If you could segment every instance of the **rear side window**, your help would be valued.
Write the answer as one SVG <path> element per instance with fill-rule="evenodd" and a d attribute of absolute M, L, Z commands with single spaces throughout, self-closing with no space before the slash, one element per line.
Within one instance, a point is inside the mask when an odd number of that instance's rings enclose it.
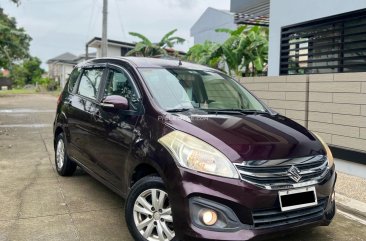
<path fill-rule="evenodd" d="M 80 82 L 78 90 L 78 94 L 96 100 L 98 96 L 99 92 L 99 88 L 103 73 L 103 69 L 88 69 L 84 70 L 80 80 Z"/>
<path fill-rule="evenodd" d="M 75 87 L 75 85 L 77 81 L 81 71 L 80 68 L 75 68 L 70 75 L 68 83 L 68 90 L 71 94 L 72 93 Z"/>

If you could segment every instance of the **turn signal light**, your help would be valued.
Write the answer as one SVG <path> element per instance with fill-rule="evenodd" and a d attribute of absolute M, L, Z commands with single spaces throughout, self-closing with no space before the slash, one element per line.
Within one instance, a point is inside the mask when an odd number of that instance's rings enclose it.
<path fill-rule="evenodd" d="M 210 226 L 214 225 L 217 221 L 218 220 L 217 213 L 213 210 L 206 209 L 202 209 L 200 212 L 199 217 L 200 217 L 200 221 L 204 224 L 208 226 Z"/>

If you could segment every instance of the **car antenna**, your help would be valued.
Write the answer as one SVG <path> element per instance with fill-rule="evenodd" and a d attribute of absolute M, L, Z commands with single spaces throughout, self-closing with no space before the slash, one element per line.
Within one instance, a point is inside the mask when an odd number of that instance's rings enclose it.
<path fill-rule="evenodd" d="M 180 58 L 179 61 L 178 66 L 182 66 L 182 62 Z"/>

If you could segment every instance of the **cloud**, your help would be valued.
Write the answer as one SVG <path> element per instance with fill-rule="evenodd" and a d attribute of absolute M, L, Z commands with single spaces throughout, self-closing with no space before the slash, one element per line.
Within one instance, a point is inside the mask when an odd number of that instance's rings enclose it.
<path fill-rule="evenodd" d="M 102 8 L 102 0 L 23 0 L 21 5 L 18 7 L 6 0 L 0 4 L 6 13 L 16 18 L 21 26 L 24 26 L 26 30 L 33 38 L 31 45 L 31 53 L 36 56 L 40 57 L 43 62 L 64 52 L 71 52 L 75 54 L 80 54 L 84 52 L 86 42 L 95 36 L 101 36 Z M 164 34 L 173 29 L 178 28 L 176 35 L 184 38 L 188 41 L 183 45 L 175 47 L 180 50 L 187 50 L 193 43 L 190 34 L 190 29 L 195 22 L 208 7 L 212 7 L 222 9 L 228 9 L 230 4 L 230 0 L 109 0 L 109 11 L 108 38 L 116 40 L 132 42 L 137 40 L 129 35 L 128 32 L 138 32 L 144 34 L 153 41 L 159 41 Z"/>
<path fill-rule="evenodd" d="M 163 1 L 171 7 L 177 7 L 187 9 L 191 9 L 195 6 L 197 5 L 197 0 L 165 0 Z"/>

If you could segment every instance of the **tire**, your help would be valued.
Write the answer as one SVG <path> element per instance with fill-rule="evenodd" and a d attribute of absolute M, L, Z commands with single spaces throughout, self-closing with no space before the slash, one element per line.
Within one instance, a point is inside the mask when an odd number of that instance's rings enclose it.
<path fill-rule="evenodd" d="M 77 164 L 68 158 L 67 154 L 66 145 L 65 146 L 66 141 L 63 133 L 61 133 L 57 136 L 56 140 L 55 151 L 55 163 L 56 169 L 59 175 L 62 176 L 72 176 L 76 169 L 77 165 Z"/>
<path fill-rule="evenodd" d="M 156 176 L 148 176 L 141 179 L 133 185 L 126 201 L 125 212 L 126 223 L 131 234 L 136 241 L 177 241 L 173 226 L 173 220 L 168 195 L 167 195 L 165 186 L 161 178 Z M 156 202 L 152 202 L 153 198 Z"/>

